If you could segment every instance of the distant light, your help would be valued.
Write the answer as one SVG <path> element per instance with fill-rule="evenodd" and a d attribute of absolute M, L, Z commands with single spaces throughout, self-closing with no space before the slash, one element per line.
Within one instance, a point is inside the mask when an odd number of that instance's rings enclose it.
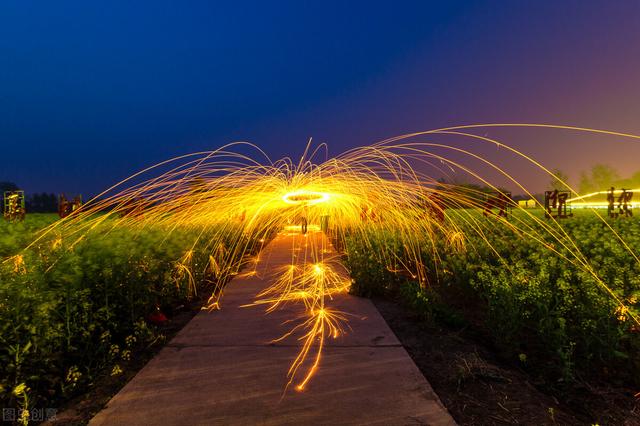
<path fill-rule="evenodd" d="M 603 209 L 607 209 L 610 205 L 606 202 L 572 202 L 567 204 L 574 208 L 586 208 Z M 640 208 L 640 202 L 633 202 L 628 204 L 628 208 Z M 617 200 L 614 204 L 614 209 L 618 209 L 618 203 Z"/>
<path fill-rule="evenodd" d="M 602 195 L 607 194 L 610 192 L 607 190 L 603 191 L 601 191 L 590 193 L 583 195 L 574 197 L 567 200 L 567 203 L 572 203 L 588 198 L 598 195 Z M 627 192 L 632 192 L 636 193 L 640 192 L 640 189 L 626 189 Z M 620 190 L 613 190 L 614 194 L 618 194 L 622 192 L 621 188 Z M 599 204 L 601 203 L 596 203 Z"/>

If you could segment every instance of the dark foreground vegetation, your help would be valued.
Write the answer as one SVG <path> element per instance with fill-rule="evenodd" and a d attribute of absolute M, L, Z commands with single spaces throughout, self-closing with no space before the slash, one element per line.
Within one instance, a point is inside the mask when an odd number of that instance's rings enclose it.
<path fill-rule="evenodd" d="M 389 231 L 343 240 L 346 263 L 354 279 L 353 292 L 380 298 L 377 305 L 460 424 L 585 424 L 639 424 L 634 395 L 640 388 L 640 335 L 636 321 L 640 296 L 640 263 L 634 255 L 640 251 L 640 220 L 634 218 L 602 221 L 586 212 L 556 225 L 542 221 L 542 213 L 518 212 L 506 222 L 493 217 L 483 218 L 478 212 L 448 210 L 447 218 L 458 226 L 458 233 L 445 235 L 436 228 L 420 248 L 422 263 L 428 272 L 422 282 L 402 267 L 412 266 L 401 237 Z M 195 296 L 209 293 L 231 273 L 204 267 L 211 264 L 210 253 L 227 258 L 214 263 L 237 269 L 243 260 L 235 254 L 250 251 L 214 250 L 205 243 L 212 240 L 201 229 L 149 227 L 134 233 L 129 226 L 112 227 L 108 220 L 91 231 L 91 238 L 50 233 L 29 250 L 20 252 L 56 216 L 31 214 L 22 223 L 0 223 L 0 333 L 0 404 L 13 408 L 55 407 L 101 387 L 117 390 L 124 376 L 131 375 L 172 332 L 164 321 L 168 317 L 182 325 L 204 301 Z M 255 244 L 226 230 L 227 246 Z M 94 402 L 108 400 L 108 390 L 88 399 Z M 88 420 L 93 405 L 79 416 Z M 614 237 L 617 232 L 627 246 Z"/>
<path fill-rule="evenodd" d="M 0 222 L 0 257 L 5 260 L 0 266 L 0 407 L 20 409 L 23 414 L 34 408 L 59 407 L 61 403 L 84 392 L 101 379 L 122 374 L 123 366 L 139 355 L 162 342 L 164 338 L 163 324 L 177 308 L 186 304 L 199 293 L 211 292 L 230 272 L 205 268 L 211 261 L 207 234 L 196 228 L 174 228 L 170 231 L 161 227 L 147 227 L 140 234 L 125 226 L 113 227 L 110 219 L 91 231 L 91 238 L 82 238 L 83 233 L 63 237 L 53 232 L 27 251 L 19 250 L 33 240 L 37 231 L 54 221 L 55 215 L 30 214 L 23 223 Z M 239 266 L 241 259 L 235 257 L 235 251 L 219 249 L 214 253 L 225 258 L 216 260 L 230 267 Z M 228 247 L 241 243 L 243 236 L 227 232 L 229 236 Z M 29 420 L 25 413 L 19 422 L 25 423 Z M 193 275 L 186 272 L 188 265 Z"/>
<path fill-rule="evenodd" d="M 543 223 L 528 217 L 524 211 L 509 219 L 515 227 L 510 228 L 492 218 L 484 218 L 469 212 L 450 212 L 448 220 L 454 220 L 464 236 L 463 244 L 435 231 L 435 239 L 425 240 L 422 253 L 423 262 L 429 272 L 422 285 L 407 273 L 403 273 L 391 259 L 403 259 L 406 265 L 411 261 L 403 258 L 406 249 L 396 235 L 373 233 L 367 238 L 346 238 L 347 263 L 355 282 L 352 290 L 361 295 L 391 297 L 412 312 L 413 317 L 427 324 L 466 334 L 490 349 L 502 363 L 527 373 L 535 386 L 562 401 L 569 402 L 590 421 L 617 425 L 619 418 L 610 414 L 633 405 L 633 389 L 640 389 L 640 334 L 631 314 L 638 316 L 640 292 L 640 264 L 634 256 L 640 249 L 640 222 L 636 219 L 603 222 L 586 212 L 562 223 L 555 233 L 562 238 L 555 239 Z M 623 399 L 622 406 L 610 410 L 589 403 L 590 398 L 578 398 L 582 394 L 589 394 L 589 389 L 617 389 L 614 393 Z M 623 238 L 630 251 L 614 237 L 609 225 Z M 386 260 L 377 259 L 372 253 L 387 253 Z M 599 283 L 590 272 L 589 267 L 603 280 Z M 577 262 L 576 255 L 588 263 Z M 616 298 L 624 302 L 625 307 L 621 307 Z"/>

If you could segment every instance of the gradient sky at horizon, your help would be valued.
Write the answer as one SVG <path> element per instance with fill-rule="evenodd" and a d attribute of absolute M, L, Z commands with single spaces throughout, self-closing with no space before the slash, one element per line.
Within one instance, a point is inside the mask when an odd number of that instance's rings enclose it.
<path fill-rule="evenodd" d="M 29 192 L 42 191 L 93 194 L 142 168 L 179 154 L 212 149 L 237 139 L 258 144 L 273 158 L 301 155 L 309 138 L 328 143 L 331 154 L 405 133 L 462 124 L 519 122 L 566 124 L 640 134 L 640 2 L 563 1 L 533 2 L 277 2 L 137 1 L 86 2 L 78 1 L 43 2 L 10 0 L 0 3 L 0 181 L 14 181 Z M 599 161 L 613 165 L 623 176 L 639 170 L 640 142 L 547 131 L 485 131 L 481 133 L 496 137 L 536 157 L 551 168 L 562 167 L 576 183 L 578 173 Z M 542 190 L 546 182 L 533 172 L 519 177 L 533 189 Z"/>

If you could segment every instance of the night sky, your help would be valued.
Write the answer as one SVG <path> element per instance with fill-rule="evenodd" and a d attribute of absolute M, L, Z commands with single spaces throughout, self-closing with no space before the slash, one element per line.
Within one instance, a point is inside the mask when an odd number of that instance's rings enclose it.
<path fill-rule="evenodd" d="M 314 2 L 109 1 L 105 2 L 3 0 L 0 4 L 0 181 L 15 181 L 28 192 L 41 191 L 93 194 L 146 166 L 183 153 L 213 149 L 230 141 L 243 140 L 259 144 L 275 159 L 285 155 L 300 156 L 309 137 L 329 144 L 331 154 L 400 134 L 460 124 L 520 122 L 566 124 L 640 134 L 640 1 L 617 1 L 385 2 Z M 509 132 L 507 141 L 551 166 L 564 168 L 576 181 L 578 172 L 599 161 L 615 165 L 623 176 L 639 169 L 640 144 L 557 132 Z M 535 190 L 547 183 L 523 176 Z"/>

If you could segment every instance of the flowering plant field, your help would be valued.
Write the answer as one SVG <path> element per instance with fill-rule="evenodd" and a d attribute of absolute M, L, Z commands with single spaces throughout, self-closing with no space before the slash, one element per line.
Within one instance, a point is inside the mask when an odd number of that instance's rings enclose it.
<path fill-rule="evenodd" d="M 529 213 L 518 211 L 509 221 L 514 227 L 492 217 L 485 218 L 469 210 L 449 210 L 447 219 L 455 222 L 465 237 L 455 244 L 444 236 L 426 241 L 421 256 L 428 277 L 422 283 L 397 265 L 408 265 L 402 240 L 391 232 L 383 234 L 373 232 L 369 239 L 346 237 L 347 264 L 355 281 L 353 291 L 366 295 L 400 293 L 405 302 L 430 319 L 437 319 L 458 327 L 472 326 L 513 362 L 538 373 L 554 384 L 571 382 L 578 377 L 591 376 L 605 377 L 617 382 L 640 384 L 640 333 L 632 315 L 640 314 L 640 263 L 636 257 L 640 249 L 640 222 L 636 219 L 603 221 L 590 212 L 580 212 L 573 218 L 549 224 L 530 218 Z M 562 243 L 549 232 L 548 225 L 554 228 Z M 383 263 L 375 253 L 386 253 Z M 624 244 L 615 237 L 617 232 Z"/>
<path fill-rule="evenodd" d="M 122 363 L 128 361 L 136 352 L 162 338 L 149 320 L 192 297 L 198 289 L 211 292 L 225 278 L 222 272 L 208 267 L 213 260 L 202 248 L 207 244 L 207 232 L 196 227 L 185 228 L 148 225 L 143 232 L 133 232 L 126 226 L 112 227 L 113 217 L 77 237 L 51 233 L 26 251 L 20 250 L 36 238 L 37 231 L 55 220 L 55 216 L 31 214 L 23 223 L 0 222 L 0 253 L 4 262 L 0 264 L 0 406 L 22 408 L 52 406 L 82 391 L 102 374 L 120 375 Z M 227 232 L 234 244 L 246 237 Z M 241 258 L 225 259 L 226 264 L 238 266 Z"/>

